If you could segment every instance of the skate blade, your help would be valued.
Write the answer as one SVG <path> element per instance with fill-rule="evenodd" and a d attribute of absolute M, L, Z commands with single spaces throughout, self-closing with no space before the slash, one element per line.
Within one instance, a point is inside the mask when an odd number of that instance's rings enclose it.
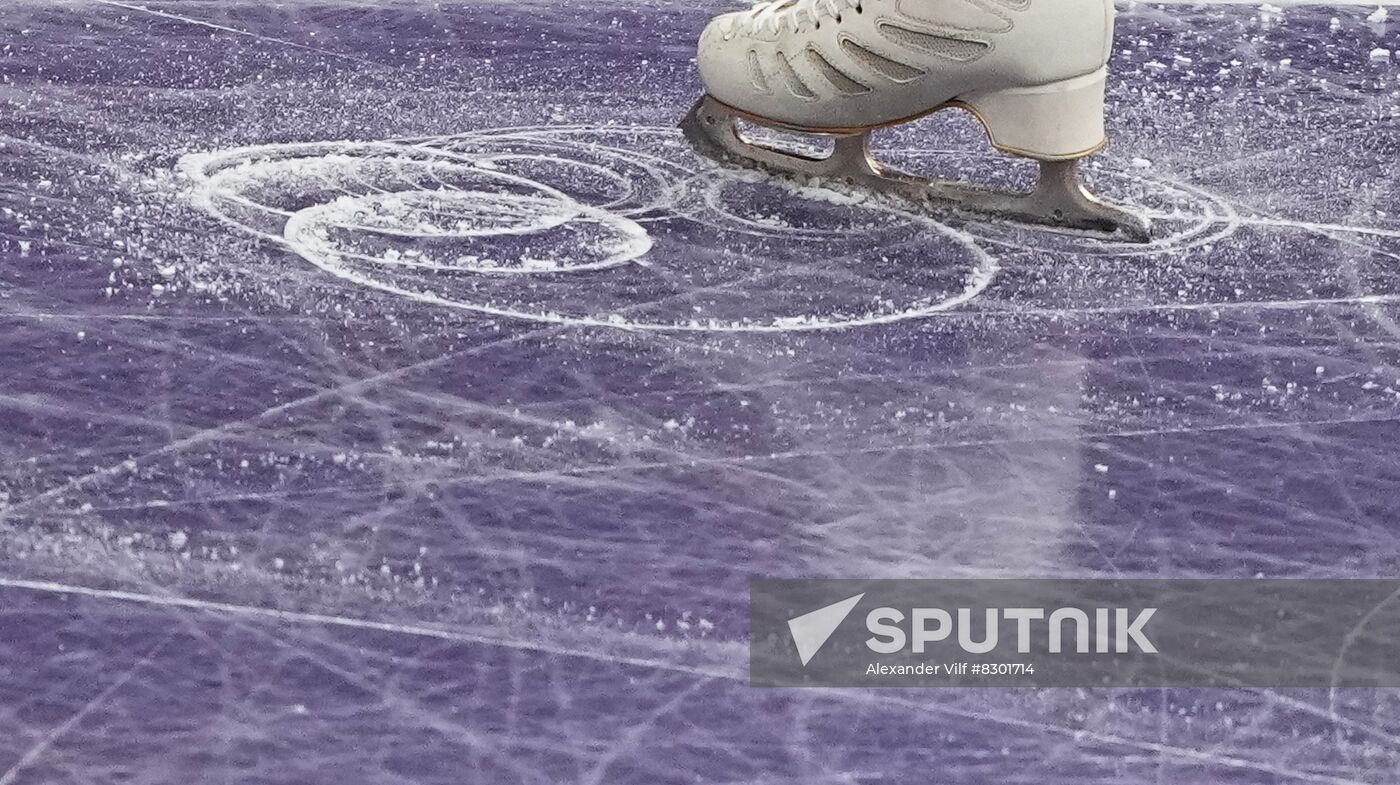
<path fill-rule="evenodd" d="M 1107 203 L 1090 193 L 1078 175 L 1078 160 L 1040 161 L 1040 178 L 1034 190 L 1020 194 L 955 182 L 920 178 L 883 167 L 869 155 L 870 130 L 830 136 L 835 144 L 830 155 L 820 158 L 768 148 L 745 140 L 738 129 L 740 114 L 706 94 L 693 107 L 679 126 L 696 153 L 722 164 L 755 170 L 845 192 L 860 191 L 894 198 L 916 210 L 939 217 L 1007 221 L 1083 233 L 1106 240 L 1140 243 L 1151 242 L 1151 224 L 1142 217 Z"/>

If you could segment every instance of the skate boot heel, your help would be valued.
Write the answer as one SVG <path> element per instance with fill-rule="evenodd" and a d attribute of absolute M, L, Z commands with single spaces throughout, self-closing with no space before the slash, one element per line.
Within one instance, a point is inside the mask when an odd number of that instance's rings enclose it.
<path fill-rule="evenodd" d="M 970 110 L 980 119 L 993 145 L 1003 152 L 1044 161 L 1060 161 L 1078 159 L 1095 153 L 1106 144 L 1104 121 L 1104 102 L 1107 68 L 1084 76 L 1039 86 L 976 92 L 962 96 L 955 102 Z"/>

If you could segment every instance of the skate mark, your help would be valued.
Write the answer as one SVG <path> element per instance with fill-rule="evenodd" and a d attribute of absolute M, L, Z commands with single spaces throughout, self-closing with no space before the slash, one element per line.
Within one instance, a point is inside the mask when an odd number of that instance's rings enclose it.
<path fill-rule="evenodd" d="M 262 618 L 287 623 L 353 629 L 433 639 L 453 643 L 487 646 L 693 676 L 705 680 L 743 682 L 742 645 L 707 642 L 707 648 L 718 651 L 710 656 L 724 665 L 696 666 L 650 657 L 639 657 L 558 645 L 538 640 L 520 640 L 425 625 L 383 622 L 369 619 L 219 602 L 171 595 L 158 595 L 53 582 L 0 577 L 0 587 L 42 593 L 81 596 L 101 600 L 212 613 L 247 618 Z M 897 706 L 919 713 L 932 713 L 967 721 L 982 722 L 1129 748 L 1191 762 L 1217 764 L 1244 771 L 1266 773 L 1299 781 L 1332 785 L 1364 785 L 1360 781 L 1294 769 L 1265 762 L 1090 729 L 953 705 L 948 702 L 919 701 L 899 695 L 823 689 L 815 691 L 828 699 Z M 1263 689 L 1260 694 L 1272 697 L 1274 693 Z"/>
<path fill-rule="evenodd" d="M 1241 771 L 1251 771 L 1319 785 L 1371 785 L 1367 781 L 1312 772 L 1228 754 L 1129 737 L 1114 733 L 1088 730 L 988 712 L 918 701 L 894 694 L 886 695 L 848 690 L 844 695 L 849 700 L 898 706 L 917 712 L 938 714 L 973 721 L 986 721 L 1012 727 L 1068 737 L 1079 743 L 1086 739 L 1094 742 L 1133 749 L 1196 764 L 1214 764 Z M 1273 697 L 1272 691 L 1261 691 Z"/>
<path fill-rule="evenodd" d="M 545 334 L 548 330 L 538 330 L 485 343 L 460 352 L 447 353 L 383 371 L 363 378 L 358 378 L 284 402 L 244 418 L 211 426 L 122 461 L 95 468 L 89 472 L 68 478 L 59 484 L 23 501 L 0 506 L 0 526 L 9 524 L 17 514 L 61 498 L 66 494 L 86 487 L 97 481 L 114 477 L 128 470 L 128 466 L 142 463 L 158 456 L 168 455 L 236 433 L 273 417 L 330 399 L 347 396 L 402 378 L 412 373 L 439 366 L 466 356 L 477 355 L 495 348 Z"/>
<path fill-rule="evenodd" d="M 735 173 L 699 163 L 673 129 L 646 127 L 524 126 L 391 141 L 268 145 L 187 156 L 181 163 L 201 206 L 233 226 L 278 244 L 344 282 L 442 308 L 539 323 L 649 331 L 775 333 L 867 327 L 923 318 L 978 313 L 962 309 L 989 289 L 1001 267 L 990 249 L 1087 257 L 1152 257 L 1214 247 L 1245 227 L 1392 238 L 1400 232 L 1374 227 L 1319 224 L 1240 214 L 1227 200 L 1196 186 L 1143 170 L 1097 168 L 1089 174 L 1105 186 L 1106 195 L 1154 218 L 1157 240 L 1147 245 L 1105 242 L 1080 235 L 985 222 L 954 228 L 930 216 L 913 215 L 887 203 L 795 186 L 780 186 L 760 174 Z M 1019 308 L 1015 303 L 989 302 L 987 309 L 1024 315 L 1111 313 L 1154 310 L 1263 309 L 1387 302 L 1390 296 L 1359 291 L 1348 296 L 1267 301 L 1124 303 L 1085 308 Z M 894 152 L 905 160 L 926 163 L 961 152 L 907 149 Z"/>
<path fill-rule="evenodd" d="M 1112 241 L 1073 232 L 987 221 L 971 224 L 979 239 L 1003 248 L 1044 253 L 1072 253 L 1083 256 L 1138 257 L 1179 253 L 1223 240 L 1238 231 L 1241 220 L 1235 209 L 1223 199 L 1201 188 L 1169 178 L 1132 170 L 1121 171 L 1102 167 L 1096 163 L 1086 174 L 1096 182 L 1095 190 L 1103 190 L 1106 198 L 1152 220 L 1154 239 L 1147 243 Z M 886 152 L 917 171 L 938 167 L 953 171 L 982 166 L 993 172 L 999 166 L 996 154 L 986 153 L 969 156 L 968 151 L 929 149 L 900 149 Z"/>
<path fill-rule="evenodd" d="M 60 740 L 130 682 L 138 673 L 151 664 L 170 639 L 171 635 L 167 634 L 112 683 L 100 691 L 69 717 L 46 733 L 17 759 L 15 763 L 0 775 L 0 785 L 12 785 L 22 773 L 36 763 Z"/>
<path fill-rule="evenodd" d="M 560 325 L 685 332 L 784 332 L 873 326 L 949 311 L 980 295 L 995 278 L 997 262 L 968 235 L 929 218 L 875 206 L 857 208 L 814 201 L 796 220 L 763 200 L 749 199 L 747 215 L 735 209 L 726 189 L 766 185 L 702 171 L 672 128 L 593 129 L 563 126 L 490 130 L 432 139 L 260 146 L 186 157 L 182 164 L 201 207 L 238 228 L 278 243 L 340 280 L 445 308 Z M 698 254 L 693 245 L 658 245 L 646 225 L 695 225 L 710 233 L 740 233 L 767 242 L 758 252 Z M 893 265 L 890 254 L 916 257 L 920 264 Z"/>
<path fill-rule="evenodd" d="M 298 49 L 318 54 L 372 66 L 379 67 L 378 63 L 364 58 L 295 42 L 284 39 L 267 36 L 236 28 L 154 9 L 139 5 L 122 2 L 118 0 L 94 0 L 98 4 L 146 14 L 160 18 L 242 36 L 265 42 Z"/>
<path fill-rule="evenodd" d="M 1372 226 L 1313 222 L 1272 217 L 1243 217 L 1238 220 L 1243 225 L 1257 226 L 1273 228 L 1295 229 L 1322 234 L 1335 233 L 1355 234 L 1388 239 L 1400 239 L 1400 229 L 1390 229 Z"/>
<path fill-rule="evenodd" d="M 659 659 L 615 654 L 553 644 L 539 639 L 523 640 L 417 624 L 387 622 L 354 617 L 297 611 L 200 599 L 175 595 L 157 595 L 117 589 L 107 589 L 45 581 L 0 577 L 0 587 L 41 593 L 75 595 L 96 599 L 176 609 L 200 611 L 242 617 L 266 618 L 281 622 L 345 628 L 435 639 L 448 642 L 501 648 L 686 674 L 707 678 L 734 680 L 742 679 L 741 653 L 736 645 L 711 642 L 711 647 L 723 649 L 734 648 L 730 655 L 719 659 L 732 661 L 729 667 L 703 667 L 678 664 Z"/>

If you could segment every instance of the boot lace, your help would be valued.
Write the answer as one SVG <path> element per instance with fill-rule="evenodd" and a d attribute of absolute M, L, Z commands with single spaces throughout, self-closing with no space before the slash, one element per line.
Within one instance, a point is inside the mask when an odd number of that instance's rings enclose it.
<path fill-rule="evenodd" d="M 731 35 L 746 25 L 754 34 L 766 30 L 778 34 L 784 25 L 789 25 L 795 30 L 799 30 L 804 19 L 819 29 L 823 17 L 833 18 L 839 22 L 845 10 L 852 9 L 858 13 L 862 12 L 861 0 L 769 0 L 754 5 L 748 12 L 737 15 L 730 31 Z"/>

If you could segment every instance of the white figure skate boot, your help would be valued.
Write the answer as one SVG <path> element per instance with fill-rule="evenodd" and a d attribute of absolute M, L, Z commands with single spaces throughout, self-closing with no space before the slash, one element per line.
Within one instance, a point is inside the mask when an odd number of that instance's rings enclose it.
<path fill-rule="evenodd" d="M 911 201 L 934 213 L 969 214 L 1094 232 L 1137 241 L 1150 239 L 1147 221 L 1093 198 L 1079 181 L 1076 162 L 1104 147 L 1104 93 L 1115 18 L 1112 0 L 775 0 L 713 19 L 700 38 L 698 61 L 706 92 L 681 125 L 699 153 L 722 162 L 813 180 L 840 190 L 869 190 Z M 869 156 L 869 133 L 880 127 L 909 121 L 950 106 L 966 109 L 979 118 L 996 150 L 1041 161 L 1041 181 L 1033 193 L 1016 194 L 954 183 L 924 180 L 884 169 Z M 821 160 L 748 143 L 739 133 L 737 118 L 764 125 L 835 137 L 834 153 Z"/>

